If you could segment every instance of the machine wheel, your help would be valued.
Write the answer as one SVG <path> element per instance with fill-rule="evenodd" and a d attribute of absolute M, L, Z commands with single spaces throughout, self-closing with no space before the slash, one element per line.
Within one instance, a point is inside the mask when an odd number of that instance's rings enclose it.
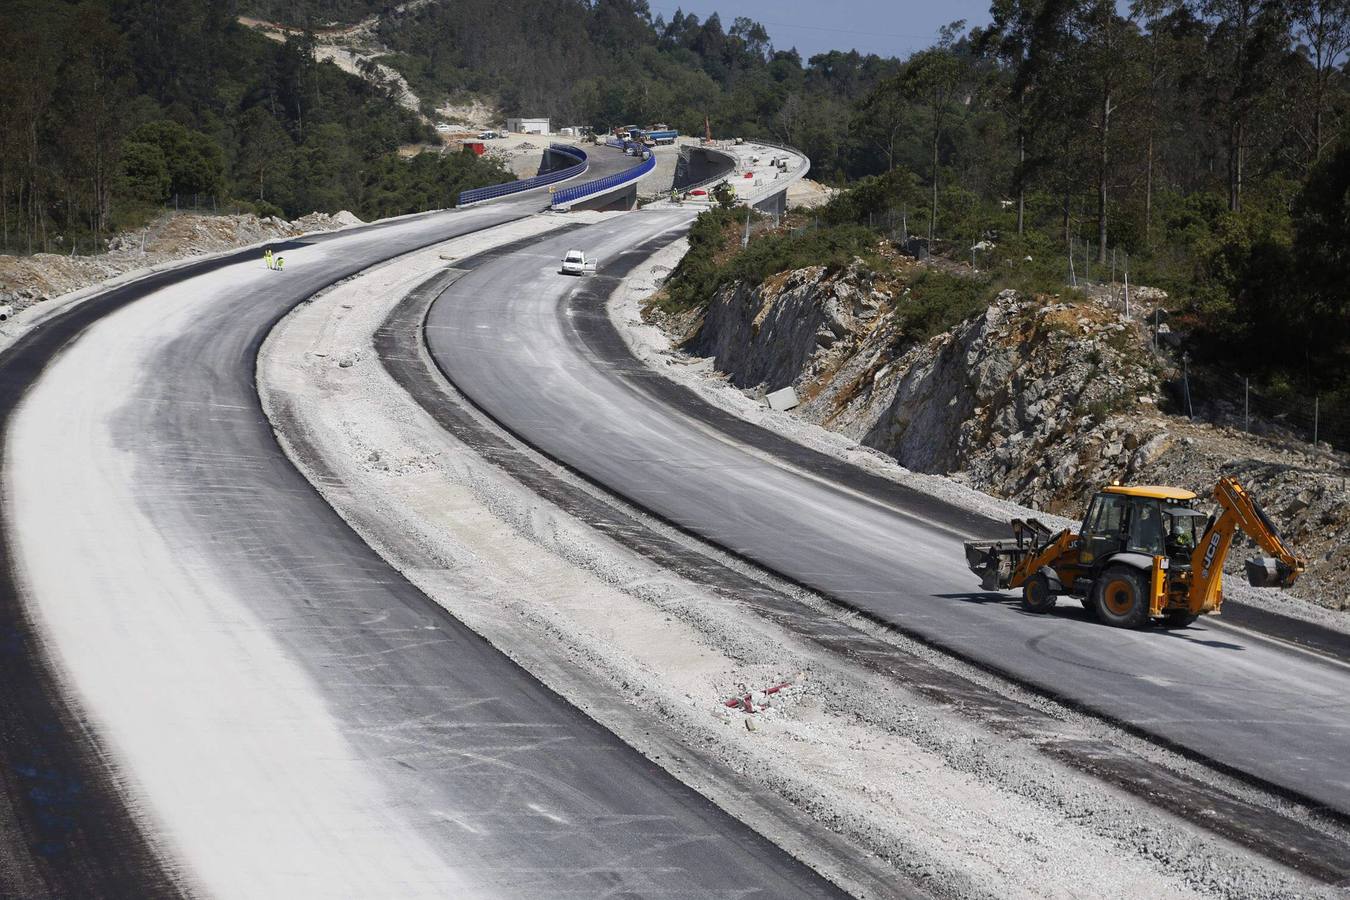
<path fill-rule="evenodd" d="M 1104 623 L 1117 627 L 1138 628 L 1147 622 L 1149 608 L 1148 597 L 1144 581 L 1140 573 L 1121 565 L 1105 570 L 1095 587 L 1095 605 L 1098 616 Z"/>
<path fill-rule="evenodd" d="M 1047 613 L 1055 607 L 1057 598 L 1050 590 L 1049 581 L 1044 574 L 1038 573 L 1024 583 L 1022 603 L 1025 609 L 1034 613 Z"/>
<path fill-rule="evenodd" d="M 1161 623 L 1164 628 L 1175 629 L 1179 629 L 1188 627 L 1198 619 L 1199 615 L 1186 612 L 1176 611 L 1165 612 Z"/>

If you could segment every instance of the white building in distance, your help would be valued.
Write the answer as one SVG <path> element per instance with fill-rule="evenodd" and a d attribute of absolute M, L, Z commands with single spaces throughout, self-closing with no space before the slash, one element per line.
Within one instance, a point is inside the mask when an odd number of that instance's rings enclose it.
<path fill-rule="evenodd" d="M 550 134 L 550 118 L 507 118 L 507 131 L 517 133 Z"/>

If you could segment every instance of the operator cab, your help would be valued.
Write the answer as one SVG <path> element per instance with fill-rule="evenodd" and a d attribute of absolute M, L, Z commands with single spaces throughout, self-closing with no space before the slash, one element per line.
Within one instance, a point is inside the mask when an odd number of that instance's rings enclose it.
<path fill-rule="evenodd" d="M 1190 508 L 1196 497 L 1193 492 L 1177 488 L 1158 486 L 1125 486 L 1111 485 L 1097 494 L 1088 508 L 1081 532 L 1080 563 L 1095 570 L 1117 553 L 1137 553 L 1152 557 L 1182 557 L 1188 562 L 1190 553 L 1204 528 L 1195 521 L 1206 516 Z M 1188 540 L 1190 549 L 1182 550 Z"/>
<path fill-rule="evenodd" d="M 1188 506 L 1164 503 L 1162 510 L 1165 534 L 1165 555 L 1169 558 L 1173 570 L 1189 569 L 1192 555 L 1209 525 L 1209 516 L 1200 511 Z"/>

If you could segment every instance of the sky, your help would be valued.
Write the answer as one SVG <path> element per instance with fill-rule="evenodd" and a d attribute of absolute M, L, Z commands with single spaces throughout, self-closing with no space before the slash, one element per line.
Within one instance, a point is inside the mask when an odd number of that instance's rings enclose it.
<path fill-rule="evenodd" d="M 736 16 L 745 16 L 765 24 L 776 49 L 797 48 L 804 60 L 815 54 L 835 49 L 904 57 L 935 42 L 940 27 L 958 19 L 967 19 L 967 27 L 986 24 L 989 19 L 989 0 L 821 0 L 777 0 L 771 3 L 748 0 L 648 0 L 653 16 L 660 14 L 669 20 L 678 7 L 704 20 L 713 12 L 719 13 L 724 27 L 728 29 Z"/>

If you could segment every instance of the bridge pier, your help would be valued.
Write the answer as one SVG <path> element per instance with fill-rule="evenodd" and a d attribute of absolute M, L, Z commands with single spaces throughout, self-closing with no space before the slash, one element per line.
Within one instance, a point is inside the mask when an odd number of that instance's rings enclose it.
<path fill-rule="evenodd" d="M 597 194 L 579 200 L 569 206 L 568 210 L 619 211 L 628 211 L 636 208 L 638 197 L 637 182 L 633 181 L 610 191 Z"/>
<path fill-rule="evenodd" d="M 772 215 L 782 216 L 787 212 L 786 188 L 777 192 L 753 204 L 755 210 Z"/>

